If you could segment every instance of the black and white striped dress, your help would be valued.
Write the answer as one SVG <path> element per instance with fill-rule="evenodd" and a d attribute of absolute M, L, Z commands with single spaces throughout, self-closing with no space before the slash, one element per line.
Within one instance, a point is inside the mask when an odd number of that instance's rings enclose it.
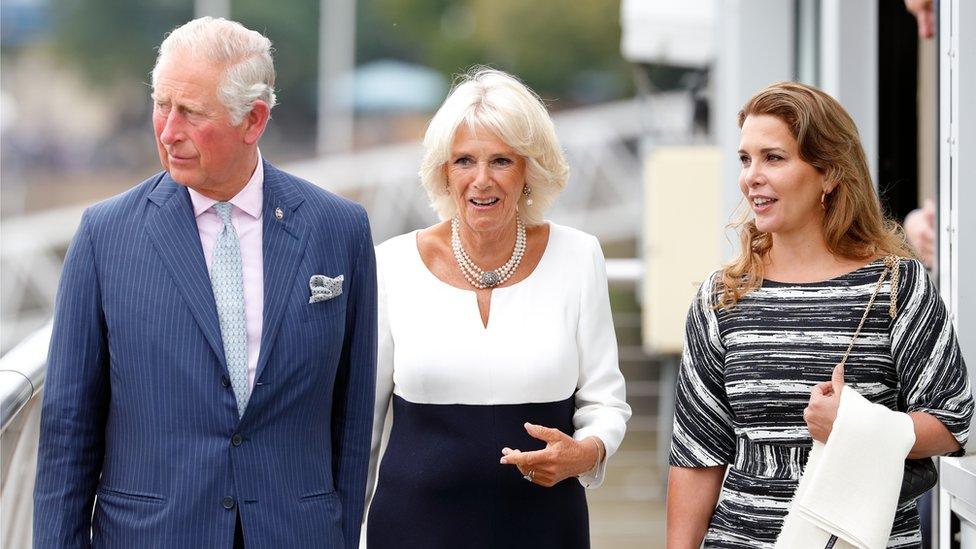
<path fill-rule="evenodd" d="M 670 464 L 680 467 L 730 466 L 705 541 L 705 547 L 726 548 L 773 547 L 802 472 L 812 441 L 801 415 L 814 384 L 829 380 L 834 366 L 841 360 L 885 265 L 880 260 L 834 279 L 813 283 L 781 283 L 767 280 L 730 310 L 715 310 L 722 276 L 717 271 L 702 286 L 687 318 L 685 347 L 676 390 L 675 415 Z M 891 294 L 889 281 L 883 286 L 846 364 L 845 382 L 872 401 L 903 412 L 924 411 L 941 420 L 960 443 L 965 443 L 974 406 L 967 373 L 946 308 L 919 261 L 906 259 L 901 263 L 896 316 L 892 321 L 888 313 Z M 920 548 L 919 517 L 914 501 L 898 507 L 889 548 Z"/>

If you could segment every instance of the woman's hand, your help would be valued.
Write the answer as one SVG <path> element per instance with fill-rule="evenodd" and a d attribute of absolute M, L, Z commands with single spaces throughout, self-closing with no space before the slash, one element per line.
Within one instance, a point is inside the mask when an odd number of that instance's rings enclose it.
<path fill-rule="evenodd" d="M 916 17 L 919 37 L 927 39 L 934 37 L 934 11 L 933 0 L 904 0 L 906 8 L 910 13 Z"/>
<path fill-rule="evenodd" d="M 918 257 L 927 268 L 931 269 L 934 265 L 935 253 L 935 221 L 936 215 L 934 201 L 930 199 L 926 199 L 922 208 L 914 210 L 906 216 L 903 226 L 906 236 L 917 253 Z"/>
<path fill-rule="evenodd" d="M 550 487 L 567 478 L 592 470 L 601 459 L 604 451 L 602 442 L 596 437 L 589 437 L 581 441 L 576 440 L 557 429 L 526 423 L 524 428 L 532 437 L 546 442 L 546 448 L 536 451 L 522 452 L 517 449 L 503 448 L 500 463 L 514 465 L 518 468 L 522 475 L 531 477 L 532 482 L 545 487 Z"/>
<path fill-rule="evenodd" d="M 831 432 L 840 403 L 841 392 L 844 386 L 844 367 L 839 363 L 834 369 L 830 381 L 819 383 L 812 389 L 808 406 L 804 409 L 803 416 L 813 439 L 822 443 L 826 442 Z"/>
<path fill-rule="evenodd" d="M 813 388 L 808 405 L 803 412 L 803 416 L 813 439 L 825 444 L 831 432 L 840 403 L 840 397 L 844 384 L 844 368 L 838 363 L 833 372 L 831 381 L 821 383 Z M 958 441 L 939 419 L 926 412 L 910 412 L 909 417 L 913 420 L 916 439 L 914 446 L 907 457 L 911 459 L 919 459 L 958 451 L 961 447 Z"/>

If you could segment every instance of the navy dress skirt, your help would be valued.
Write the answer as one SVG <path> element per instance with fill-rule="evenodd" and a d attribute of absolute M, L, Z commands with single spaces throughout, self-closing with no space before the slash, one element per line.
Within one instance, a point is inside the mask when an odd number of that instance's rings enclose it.
<path fill-rule="evenodd" d="M 588 512 L 583 488 L 575 478 L 569 478 L 548 489 L 526 481 L 515 466 L 499 464 L 501 449 L 506 446 L 524 451 L 542 449 L 545 443 L 529 436 L 522 425 L 526 422 L 553 427 L 571 435 L 573 431 L 574 398 L 557 402 L 503 405 L 416 404 L 393 395 L 393 425 L 389 442 L 381 464 L 377 488 L 369 511 L 367 539 L 369 549 L 503 548 L 566 549 L 589 547 Z"/>

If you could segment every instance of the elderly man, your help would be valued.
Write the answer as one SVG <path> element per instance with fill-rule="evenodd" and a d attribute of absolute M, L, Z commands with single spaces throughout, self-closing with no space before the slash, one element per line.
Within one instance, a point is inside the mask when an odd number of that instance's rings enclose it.
<path fill-rule="evenodd" d="M 125 193 L 87 209 L 66 258 L 57 303 L 43 406 L 34 519 L 34 547 L 352 547 L 358 545 L 370 441 L 375 375 L 375 263 L 367 218 L 362 208 L 281 171 L 263 160 L 257 146 L 275 103 L 270 40 L 231 21 L 203 17 L 177 28 L 162 42 L 152 75 L 153 123 L 162 171 Z"/>

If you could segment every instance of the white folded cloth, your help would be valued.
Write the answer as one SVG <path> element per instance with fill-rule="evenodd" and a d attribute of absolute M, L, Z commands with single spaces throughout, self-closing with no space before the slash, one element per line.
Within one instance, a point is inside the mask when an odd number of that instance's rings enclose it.
<path fill-rule="evenodd" d="M 848 385 L 842 390 L 838 413 L 826 444 L 815 441 L 797 491 L 775 547 L 779 549 L 833 548 L 885 549 L 892 528 L 904 471 L 904 462 L 915 441 L 914 426 L 910 416 L 870 402 Z M 834 545 L 829 545 L 835 535 Z"/>

